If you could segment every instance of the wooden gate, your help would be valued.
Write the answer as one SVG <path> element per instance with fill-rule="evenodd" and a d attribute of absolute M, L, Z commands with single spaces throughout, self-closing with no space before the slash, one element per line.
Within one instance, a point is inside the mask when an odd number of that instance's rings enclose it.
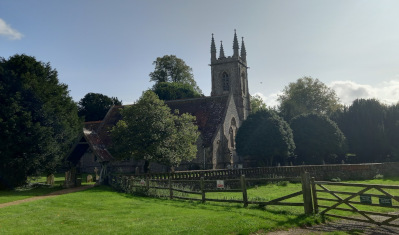
<path fill-rule="evenodd" d="M 311 181 L 314 207 L 316 213 L 318 212 L 322 215 L 351 220 L 375 224 L 380 226 L 383 225 L 399 227 L 399 215 L 398 211 L 399 207 L 399 197 L 394 195 L 399 195 L 399 186 L 387 185 L 366 184 L 320 181 L 315 181 L 313 177 Z M 357 216 L 348 216 L 347 213 L 341 213 L 343 212 L 353 212 Z M 377 211 L 367 211 L 371 208 L 378 208 Z M 326 185 L 330 186 L 328 189 Z"/>

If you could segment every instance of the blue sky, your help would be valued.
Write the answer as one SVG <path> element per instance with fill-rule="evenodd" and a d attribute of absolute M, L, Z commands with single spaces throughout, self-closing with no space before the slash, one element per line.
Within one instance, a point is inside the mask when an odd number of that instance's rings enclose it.
<path fill-rule="evenodd" d="M 24 0 L 1 0 L 0 5 L 0 56 L 6 58 L 18 53 L 30 55 L 43 62 L 49 62 L 59 73 L 59 80 L 69 86 L 71 96 L 78 102 L 89 91 L 117 97 L 125 103 L 131 103 L 138 99 L 143 91 L 151 87 L 148 74 L 154 69 L 152 62 L 158 57 L 168 54 L 173 54 L 182 59 L 193 69 L 194 77 L 205 95 L 209 95 L 211 87 L 210 70 L 210 40 L 213 32 L 218 43 L 222 39 L 226 55 L 232 55 L 232 43 L 235 28 L 239 37 L 244 37 L 247 52 L 249 89 L 251 94 L 260 94 L 270 106 L 276 105 L 276 96 L 290 83 L 304 76 L 317 78 L 335 90 L 343 103 L 349 104 L 356 98 L 377 98 L 388 104 L 399 102 L 399 1 L 341 0 L 328 1 L 324 0 L 280 0 L 240 1 L 234 0 L 202 1 L 172 0 L 168 1 L 154 0 L 131 1 L 78 0 L 61 1 L 45 0 L 36 1 Z"/>

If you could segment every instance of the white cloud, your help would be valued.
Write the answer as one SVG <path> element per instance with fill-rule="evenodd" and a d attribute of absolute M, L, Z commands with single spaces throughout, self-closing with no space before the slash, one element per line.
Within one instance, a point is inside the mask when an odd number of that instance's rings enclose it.
<path fill-rule="evenodd" d="M 352 81 L 335 81 L 330 84 L 330 87 L 336 91 L 337 95 L 340 99 L 341 103 L 346 105 L 350 105 L 355 99 L 362 98 L 364 99 L 375 98 L 388 105 L 392 104 L 396 104 L 399 100 L 399 78 L 394 80 L 381 82 L 375 86 L 365 85 L 356 83 Z"/>
<path fill-rule="evenodd" d="M 18 40 L 22 38 L 23 36 L 23 34 L 22 34 L 16 30 L 12 28 L 11 27 L 11 26 L 7 24 L 4 20 L 0 18 L 0 35 L 3 36 L 4 36 L 11 40 Z"/>
<path fill-rule="evenodd" d="M 269 94 L 271 95 L 266 96 L 262 93 L 261 92 L 257 92 L 253 94 L 253 96 L 257 95 L 261 97 L 265 104 L 269 107 L 276 107 L 278 104 L 277 100 L 278 96 L 281 92 L 275 93 Z"/>
<path fill-rule="evenodd" d="M 354 100 L 362 98 L 367 99 L 375 98 L 384 103 L 388 105 L 395 104 L 399 102 L 399 75 L 394 79 L 389 81 L 385 81 L 380 83 L 375 86 L 361 84 L 351 81 L 336 81 L 332 82 L 329 86 L 330 88 L 334 89 L 342 104 L 351 105 Z M 279 104 L 277 100 L 279 94 L 283 93 L 281 92 L 276 92 L 269 95 L 265 95 L 260 92 L 256 92 L 252 95 L 258 95 L 261 97 L 268 107 L 275 107 Z"/>

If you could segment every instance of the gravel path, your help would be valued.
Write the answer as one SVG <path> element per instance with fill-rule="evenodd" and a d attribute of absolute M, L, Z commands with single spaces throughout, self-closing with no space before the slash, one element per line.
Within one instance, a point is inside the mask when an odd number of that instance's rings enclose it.
<path fill-rule="evenodd" d="M 399 235 L 399 227 L 385 226 L 378 226 L 370 223 L 366 223 L 349 220 L 338 220 L 322 224 L 316 225 L 311 227 L 303 228 L 292 229 L 284 231 L 277 231 L 266 233 L 255 233 L 257 234 L 280 235 L 289 235 L 294 234 L 294 235 L 317 234 L 322 234 L 328 232 L 333 233 L 331 232 L 341 231 L 346 232 L 349 234 L 355 234 L 378 235 Z"/>
<path fill-rule="evenodd" d="M 56 196 L 66 194 L 81 191 L 90 188 L 94 187 L 94 185 L 86 185 L 84 186 L 83 186 L 72 188 L 65 189 L 53 192 L 45 195 L 32 197 L 20 200 L 4 203 L 0 204 L 0 208 L 9 207 L 7 206 L 17 205 L 22 203 L 34 201 L 43 199 L 47 198 L 56 197 Z"/>

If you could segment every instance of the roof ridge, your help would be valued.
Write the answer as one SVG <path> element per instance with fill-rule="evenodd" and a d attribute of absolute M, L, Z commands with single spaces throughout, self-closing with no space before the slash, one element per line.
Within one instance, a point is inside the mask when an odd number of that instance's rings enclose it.
<path fill-rule="evenodd" d="M 171 100 L 163 101 L 166 103 L 177 102 L 181 102 L 195 100 L 201 100 L 213 98 L 219 98 L 226 97 L 229 95 L 220 95 L 216 96 L 208 96 L 196 98 L 180 99 L 175 100 Z"/>

